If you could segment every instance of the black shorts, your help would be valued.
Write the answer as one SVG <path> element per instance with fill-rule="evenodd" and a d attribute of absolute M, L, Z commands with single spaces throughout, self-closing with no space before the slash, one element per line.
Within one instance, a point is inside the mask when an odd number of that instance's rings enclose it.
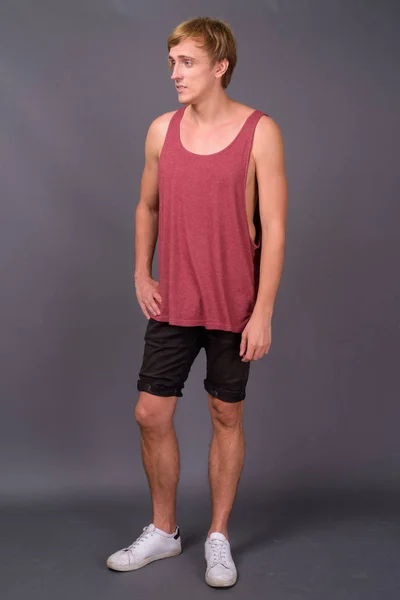
<path fill-rule="evenodd" d="M 245 399 L 245 392 L 249 374 L 250 362 L 242 362 L 240 354 L 241 333 L 218 330 L 209 330 L 202 326 L 184 326 L 172 325 L 167 322 L 160 322 L 150 318 L 145 333 L 145 345 L 143 359 L 137 383 L 137 390 L 165 397 L 172 396 L 182 396 L 182 390 L 189 374 L 191 367 L 201 348 L 205 348 L 207 360 L 207 370 L 204 385 L 206 391 L 221 400 L 228 402 L 237 402 Z"/>

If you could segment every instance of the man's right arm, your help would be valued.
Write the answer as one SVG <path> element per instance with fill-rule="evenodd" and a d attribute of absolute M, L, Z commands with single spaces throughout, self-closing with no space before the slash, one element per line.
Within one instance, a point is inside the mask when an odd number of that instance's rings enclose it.
<path fill-rule="evenodd" d="M 136 209 L 135 220 L 135 263 L 134 278 L 138 300 L 144 314 L 149 319 L 150 313 L 159 314 L 159 307 L 156 302 L 161 303 L 162 299 L 158 291 L 158 283 L 152 279 L 152 265 L 158 234 L 159 204 L 158 175 L 158 164 L 160 152 L 163 144 L 170 119 L 173 113 L 165 113 L 152 122 L 147 133 L 145 145 L 145 165 L 142 176 L 139 202 Z"/>
<path fill-rule="evenodd" d="M 159 153 L 160 129 L 157 118 L 150 126 L 147 135 L 145 143 L 145 164 L 141 181 L 140 199 L 136 209 L 135 222 L 135 271 L 134 275 L 135 279 L 142 278 L 151 278 L 152 269 L 152 265 L 158 234 L 159 201 L 158 188 L 158 163 Z"/>

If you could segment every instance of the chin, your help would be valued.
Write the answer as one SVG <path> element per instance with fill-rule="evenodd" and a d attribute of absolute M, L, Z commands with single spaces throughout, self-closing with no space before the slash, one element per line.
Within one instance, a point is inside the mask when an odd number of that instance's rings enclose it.
<path fill-rule="evenodd" d="M 198 96 L 191 94 L 186 93 L 183 97 L 178 98 L 179 102 L 186 105 L 191 104 L 195 104 L 197 101 L 198 103 Z"/>

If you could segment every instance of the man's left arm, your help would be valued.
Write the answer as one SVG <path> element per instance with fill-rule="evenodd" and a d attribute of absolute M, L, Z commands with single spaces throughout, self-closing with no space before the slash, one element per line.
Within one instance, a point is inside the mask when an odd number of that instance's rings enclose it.
<path fill-rule="evenodd" d="M 281 132 L 279 127 L 270 117 L 261 117 L 255 131 L 252 153 L 255 163 L 258 186 L 260 216 L 262 231 L 262 237 L 259 284 L 256 302 L 251 316 L 242 334 L 242 340 L 240 351 L 242 361 L 257 360 L 267 353 L 271 344 L 271 323 L 275 299 L 277 292 L 283 268 L 285 244 L 287 207 L 287 182 L 284 163 L 284 146 Z"/>

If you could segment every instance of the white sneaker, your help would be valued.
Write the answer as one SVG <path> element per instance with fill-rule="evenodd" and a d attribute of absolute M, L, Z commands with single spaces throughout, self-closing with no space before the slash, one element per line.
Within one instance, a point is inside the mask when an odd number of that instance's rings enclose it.
<path fill-rule="evenodd" d="M 230 547 L 230 543 L 222 533 L 215 532 L 205 541 L 205 557 L 207 562 L 207 566 L 205 578 L 207 584 L 214 587 L 224 587 L 234 585 L 237 579 L 237 571 L 231 555 Z"/>
<path fill-rule="evenodd" d="M 169 534 L 155 527 L 153 523 L 143 528 L 143 532 L 136 541 L 126 548 L 120 550 L 109 556 L 106 563 L 109 568 L 118 571 L 129 571 L 138 569 L 153 561 L 178 555 L 182 552 L 180 532 L 178 525 L 174 533 Z"/>

